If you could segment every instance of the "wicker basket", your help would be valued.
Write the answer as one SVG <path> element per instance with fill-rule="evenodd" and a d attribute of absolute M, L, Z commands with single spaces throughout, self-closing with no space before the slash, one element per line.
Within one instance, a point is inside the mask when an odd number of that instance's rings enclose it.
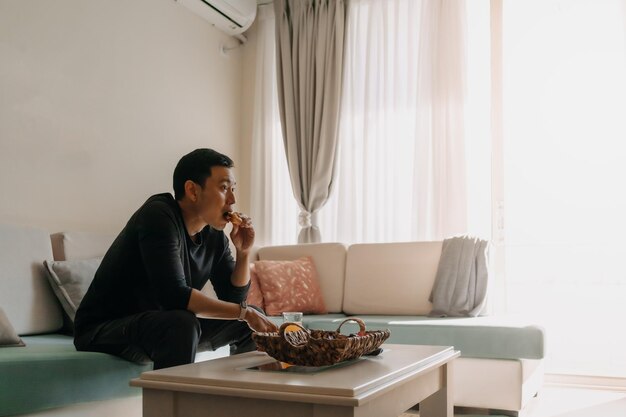
<path fill-rule="evenodd" d="M 260 351 L 264 351 L 277 360 L 294 365 L 305 366 L 326 366 L 357 358 L 376 350 L 390 335 L 389 330 L 366 331 L 364 322 L 357 317 L 344 320 L 335 331 L 310 330 L 294 323 L 283 323 L 277 332 L 261 333 L 253 333 L 252 337 Z M 351 321 L 358 323 L 360 330 L 358 334 L 347 336 L 340 333 L 341 328 L 345 323 Z M 288 326 L 296 326 L 300 328 L 298 331 L 284 332 Z"/>

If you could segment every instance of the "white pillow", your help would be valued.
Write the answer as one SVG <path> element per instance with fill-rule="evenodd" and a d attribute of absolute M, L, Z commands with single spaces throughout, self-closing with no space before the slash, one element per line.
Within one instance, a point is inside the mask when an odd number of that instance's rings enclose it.
<path fill-rule="evenodd" d="M 65 312 L 73 325 L 76 312 L 93 279 L 98 268 L 101 262 L 102 258 L 93 258 L 95 259 L 63 261 L 43 261 L 48 273 L 49 281 Z"/>
<path fill-rule="evenodd" d="M 9 347 L 26 346 L 21 339 L 16 333 L 13 327 L 9 321 L 4 311 L 0 307 L 0 347 Z"/>

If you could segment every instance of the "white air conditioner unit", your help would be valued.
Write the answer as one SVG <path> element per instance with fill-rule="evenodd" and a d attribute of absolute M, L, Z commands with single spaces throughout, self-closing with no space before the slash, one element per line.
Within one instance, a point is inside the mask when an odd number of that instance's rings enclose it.
<path fill-rule="evenodd" d="M 232 36 L 241 34 L 251 26 L 256 16 L 257 4 L 256 0 L 175 0 L 189 9 L 194 13 L 205 19 L 220 30 Z"/>

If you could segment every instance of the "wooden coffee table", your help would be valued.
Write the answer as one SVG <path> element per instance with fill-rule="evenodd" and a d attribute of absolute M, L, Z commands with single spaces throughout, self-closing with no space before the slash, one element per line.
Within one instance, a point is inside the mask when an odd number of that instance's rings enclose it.
<path fill-rule="evenodd" d="M 249 369 L 275 361 L 265 353 L 255 352 L 143 373 L 140 377 L 131 381 L 131 386 L 143 387 L 143 417 L 193 417 L 200 416 L 231 417 L 235 416 L 274 417 L 395 417 L 420 402 L 420 417 L 454 417 L 451 387 L 453 360 L 461 354 L 451 347 L 386 344 L 381 355 L 374 357 L 364 357 L 352 362 L 311 372 L 301 368 L 278 371 Z"/>

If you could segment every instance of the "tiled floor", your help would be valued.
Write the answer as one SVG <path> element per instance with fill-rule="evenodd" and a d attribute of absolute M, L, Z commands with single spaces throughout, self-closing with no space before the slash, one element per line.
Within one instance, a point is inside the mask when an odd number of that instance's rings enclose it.
<path fill-rule="evenodd" d="M 549 386 L 543 389 L 535 400 L 528 405 L 525 417 L 626 417 L 626 392 L 597 390 L 574 388 L 553 387 Z"/>
<path fill-rule="evenodd" d="M 626 417 L 626 392 L 570 388 L 548 386 L 543 388 L 538 397 L 531 402 L 522 413 L 520 417 Z M 403 417 L 416 417 L 415 412 L 403 414 Z M 455 414 L 455 417 L 469 417 L 469 415 Z"/>

